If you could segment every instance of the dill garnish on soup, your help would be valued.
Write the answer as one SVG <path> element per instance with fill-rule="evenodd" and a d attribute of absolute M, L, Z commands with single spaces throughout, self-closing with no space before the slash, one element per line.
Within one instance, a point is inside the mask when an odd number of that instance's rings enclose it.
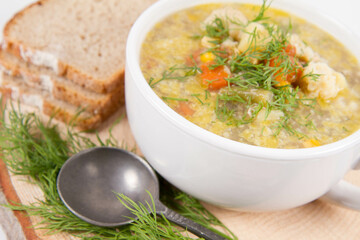
<path fill-rule="evenodd" d="M 314 147 L 337 141 L 356 131 L 360 125 L 360 116 L 357 112 L 360 102 L 357 90 L 360 90 L 360 81 L 357 75 L 358 63 L 353 55 L 340 43 L 329 34 L 308 22 L 280 10 L 269 8 L 265 1 L 261 7 L 248 4 L 206 4 L 183 10 L 168 17 L 154 27 L 147 36 L 142 46 L 141 59 L 141 67 L 144 75 L 155 92 L 174 110 L 193 123 L 211 132 L 236 141 L 259 146 L 275 148 L 299 148 Z"/>

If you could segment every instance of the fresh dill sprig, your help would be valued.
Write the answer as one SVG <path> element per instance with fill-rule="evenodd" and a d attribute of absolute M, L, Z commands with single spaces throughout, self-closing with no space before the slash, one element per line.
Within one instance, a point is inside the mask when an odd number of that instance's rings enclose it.
<path fill-rule="evenodd" d="M 191 96 L 192 96 L 198 100 L 201 105 L 204 105 L 204 103 L 200 98 L 200 96 L 199 98 L 200 94 L 191 94 Z"/>
<path fill-rule="evenodd" d="M 97 142 L 92 141 L 81 132 L 77 132 L 71 127 L 60 134 L 58 127 L 52 123 L 51 118 L 48 123 L 43 123 L 35 113 L 21 113 L 21 109 L 15 109 L 12 105 L 2 116 L 1 122 L 0 143 L 2 158 L 10 171 L 17 175 L 30 176 L 33 183 L 38 185 L 43 193 L 43 199 L 28 205 L 14 203 L 6 206 L 13 210 L 26 211 L 28 215 L 41 217 L 42 221 L 33 227 L 41 229 L 45 229 L 47 234 L 55 234 L 61 232 L 65 232 L 82 239 L 91 240 L 105 239 L 105 240 L 170 239 L 178 240 L 189 239 L 185 230 L 176 228 L 164 218 L 143 214 L 141 205 L 136 204 L 124 195 L 119 196 L 123 203 L 127 203 L 134 208 L 134 213 L 140 218 L 131 224 L 114 228 L 98 227 L 83 221 L 71 213 L 62 202 L 57 192 L 56 181 L 58 173 L 65 161 L 73 154 L 85 149 L 97 146 L 111 146 L 115 147 L 119 145 L 111 133 L 112 127 L 109 131 L 110 138 L 103 140 L 97 135 Z M 208 221 L 210 214 L 197 200 L 183 193 L 171 186 L 167 185 L 168 192 L 161 188 L 161 197 L 164 202 L 170 202 L 169 206 L 186 216 L 206 227 L 220 226 L 226 229 L 214 216 Z M 233 234 L 229 233 L 232 237 L 227 239 L 237 239 Z M 189 208 L 182 207 L 189 206 Z"/>
<path fill-rule="evenodd" d="M 176 211 L 180 213 L 184 216 L 198 223 L 215 232 L 226 239 L 230 239 L 237 240 L 238 238 L 223 224 L 210 212 L 195 198 L 188 195 L 173 186 L 161 177 L 160 178 L 160 199 L 162 203 Z M 220 231 L 218 227 L 224 230 L 227 234 Z M 197 217 L 201 215 L 201 219 Z"/>
<path fill-rule="evenodd" d="M 273 97 L 261 105 L 266 108 L 266 118 L 272 110 L 279 110 L 283 112 L 286 117 L 281 119 L 277 126 L 274 135 L 279 135 L 277 130 L 282 129 L 293 135 L 304 137 L 301 133 L 292 128 L 291 119 L 293 115 L 288 113 L 293 112 L 301 106 L 313 108 L 316 103 L 315 99 L 304 98 L 298 94 L 300 90 L 298 86 L 278 86 L 281 82 L 277 79 L 283 79 L 287 77 L 291 80 L 296 78 L 302 70 L 302 65 L 294 58 L 288 55 L 285 51 L 289 44 L 288 37 L 292 27 L 290 22 L 288 28 L 283 29 L 262 21 L 268 19 L 263 15 L 269 6 L 265 0 L 257 16 L 249 22 L 259 22 L 265 28 L 268 33 L 268 37 L 260 41 L 257 40 L 256 28 L 253 32 L 246 32 L 249 36 L 249 47 L 244 52 L 236 53 L 229 57 L 218 55 L 216 57 L 216 62 L 220 65 L 227 65 L 231 72 L 231 76 L 226 79 L 229 83 L 226 91 L 219 91 L 215 111 L 217 116 L 221 121 L 225 121 L 229 124 L 233 124 L 237 125 L 250 123 L 256 119 L 256 115 L 260 112 L 261 106 L 251 101 L 244 101 L 242 97 L 243 93 L 238 92 L 238 98 L 233 95 L 229 96 L 229 92 L 233 93 L 232 88 L 239 87 L 245 90 L 250 89 L 259 91 L 266 90 L 272 93 Z M 316 81 L 318 76 L 315 74 L 309 74 L 300 78 L 310 77 Z M 238 114 L 243 111 L 247 114 Z M 216 48 L 210 51 L 216 51 Z"/>
<path fill-rule="evenodd" d="M 156 214 L 155 204 L 153 199 L 151 195 L 150 195 L 152 202 L 144 204 L 140 203 L 137 203 L 128 197 L 123 194 L 118 193 L 117 197 L 122 204 L 133 214 L 137 217 L 135 218 L 129 218 L 134 221 L 131 224 L 130 228 L 136 236 L 136 239 L 148 240 L 157 239 L 173 239 L 190 240 L 191 238 L 185 235 L 182 235 L 180 230 L 175 227 L 163 216 L 159 218 L 163 221 L 158 221 L 158 218 Z M 159 231 L 155 231 L 152 229 L 159 229 Z M 150 214 L 148 213 L 150 209 Z"/>
<path fill-rule="evenodd" d="M 148 82 L 149 84 L 152 88 L 159 83 L 165 80 L 184 80 L 188 78 L 190 76 L 194 76 L 199 72 L 201 72 L 201 70 L 196 64 L 193 66 L 183 66 L 179 67 L 175 65 L 164 71 L 161 78 L 157 80 L 151 77 Z"/>
<path fill-rule="evenodd" d="M 271 3 L 271 1 L 268 5 L 267 2 L 269 0 L 264 0 L 257 15 L 254 19 L 250 20 L 250 22 L 256 22 L 263 21 L 268 19 L 269 18 L 264 16 L 267 9 L 270 7 Z"/>
<path fill-rule="evenodd" d="M 171 100 L 176 101 L 185 101 L 185 102 L 190 100 L 183 98 L 166 97 L 164 96 L 161 98 L 165 101 Z"/>
<path fill-rule="evenodd" d="M 213 22 L 212 24 L 206 25 L 206 36 L 216 39 L 217 40 L 214 40 L 210 43 L 216 44 L 214 45 L 220 44 L 226 39 L 229 37 L 229 30 L 228 28 L 221 18 L 217 17 L 216 17 Z"/>
<path fill-rule="evenodd" d="M 226 16 L 216 17 L 212 22 L 205 26 L 205 32 L 196 36 L 205 36 L 207 41 L 212 45 L 206 49 L 199 48 L 203 54 L 212 53 L 211 61 L 204 63 L 209 70 L 215 70 L 220 66 L 228 70 L 229 76 L 223 79 L 229 84 L 219 91 L 215 91 L 217 95 L 214 109 L 217 119 L 231 125 L 237 126 L 254 122 L 261 110 L 265 109 L 265 119 L 274 111 L 281 111 L 283 116 L 274 123 L 274 136 L 278 135 L 280 131 L 285 130 L 288 134 L 298 136 L 302 138 L 306 136 L 300 129 L 307 131 L 309 125 L 303 118 L 293 113 L 304 108 L 314 108 L 316 104 L 316 99 L 311 99 L 300 91 L 300 81 L 305 77 L 317 81 L 319 74 L 303 74 L 303 69 L 307 65 L 296 57 L 296 48 L 290 44 L 289 38 L 293 27 L 290 19 L 288 26 L 276 25 L 265 15 L 271 4 L 271 0 L 264 0 L 256 16 L 245 24 L 238 23 Z M 206 79 L 199 75 L 203 66 L 197 68 L 197 62 L 192 58 L 194 66 L 190 67 L 188 76 L 194 76 L 194 81 L 199 80 L 203 83 L 207 82 L 209 86 L 218 79 Z M 232 90 L 241 89 L 245 92 L 254 91 L 269 97 L 264 101 L 258 102 L 248 97 L 244 97 L 242 92 Z M 236 29 L 241 32 L 241 37 L 230 34 L 229 23 L 238 25 Z M 247 41 L 247 49 L 239 49 L 236 44 L 240 44 L 244 36 Z M 167 74 L 173 71 L 171 69 L 163 72 L 163 79 L 173 79 Z M 187 76 L 183 74 L 173 78 L 183 81 Z M 293 127 L 297 124 L 301 124 L 295 129 Z M 229 40 L 229 44 L 221 44 Z M 206 101 L 208 92 L 205 92 Z"/>

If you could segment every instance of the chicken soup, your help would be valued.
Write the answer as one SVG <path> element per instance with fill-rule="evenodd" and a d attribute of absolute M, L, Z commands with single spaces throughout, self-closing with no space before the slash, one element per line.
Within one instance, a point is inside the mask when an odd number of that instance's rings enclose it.
<path fill-rule="evenodd" d="M 161 98 L 175 111 L 193 123 L 220 136 L 244 143 L 271 148 L 303 148 L 319 146 L 337 141 L 355 132 L 360 126 L 359 106 L 360 102 L 359 94 L 360 89 L 359 68 L 356 58 L 340 43 L 330 35 L 309 22 L 279 10 L 270 8 L 264 4 L 260 5 L 235 4 L 210 4 L 202 5 L 180 11 L 159 22 L 148 34 L 142 46 L 140 62 L 143 74 L 154 91 Z"/>

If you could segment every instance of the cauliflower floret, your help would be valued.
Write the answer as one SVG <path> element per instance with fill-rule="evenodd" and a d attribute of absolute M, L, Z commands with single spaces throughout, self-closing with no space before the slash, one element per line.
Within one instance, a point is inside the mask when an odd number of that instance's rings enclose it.
<path fill-rule="evenodd" d="M 215 10 L 207 17 L 203 23 L 202 28 L 202 30 L 205 30 L 207 25 L 214 25 L 215 20 L 216 18 L 220 18 L 227 27 L 228 27 L 230 36 L 235 40 L 239 40 L 238 36 L 240 33 L 241 26 L 242 26 L 246 25 L 248 21 L 244 14 L 241 11 L 228 7 L 224 8 Z"/>
<path fill-rule="evenodd" d="M 215 40 L 216 42 L 216 39 L 206 36 L 204 36 L 201 40 L 201 45 L 206 48 L 212 48 L 216 46 L 214 43 Z"/>
<path fill-rule="evenodd" d="M 314 52 L 312 48 L 306 45 L 300 38 L 297 34 L 293 34 L 291 35 L 290 36 L 289 41 L 291 45 L 295 46 L 296 50 L 296 57 L 297 57 L 301 60 L 305 61 L 306 62 L 315 61 L 319 61 L 320 60 L 320 56 L 315 52 Z"/>
<path fill-rule="evenodd" d="M 221 47 L 229 52 L 237 52 L 237 47 L 238 43 L 237 42 L 232 40 L 228 38 L 229 39 L 226 39 L 222 44 L 221 42 Z"/>
<path fill-rule="evenodd" d="M 269 36 L 269 34 L 266 28 L 261 24 L 254 22 L 253 22 L 248 25 L 240 35 L 241 35 L 240 40 L 238 47 L 239 52 L 244 52 L 251 46 L 260 46 L 264 46 L 265 44 L 271 40 Z"/>
<path fill-rule="evenodd" d="M 312 97 L 318 97 L 326 100 L 332 98 L 336 97 L 339 92 L 347 87 L 347 83 L 344 75 L 336 71 L 329 67 L 326 63 L 322 62 L 310 62 L 308 66 L 304 67 L 303 76 L 300 81 L 300 85 L 304 92 L 308 93 Z M 315 80 L 308 74 L 319 74 L 316 80 Z"/>

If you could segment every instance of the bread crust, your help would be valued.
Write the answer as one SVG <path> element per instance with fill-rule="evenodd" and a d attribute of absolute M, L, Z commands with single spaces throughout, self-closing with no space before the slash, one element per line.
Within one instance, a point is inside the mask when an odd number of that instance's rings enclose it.
<path fill-rule="evenodd" d="M 66 78 L 71 81 L 87 90 L 105 94 L 110 93 L 114 91 L 122 85 L 124 84 L 124 73 L 125 71 L 123 67 L 115 73 L 108 79 L 96 79 L 89 75 L 74 67 L 67 64 L 58 59 L 57 70 L 58 71 L 54 71 L 58 76 Z M 31 60 L 31 56 L 25 58 L 23 52 L 26 51 L 29 56 L 32 51 L 35 55 L 36 50 L 32 50 L 30 47 L 25 47 L 20 43 L 16 41 L 10 39 L 6 37 L 6 33 L 4 31 L 4 39 L 6 42 L 6 49 L 4 49 L 18 58 L 27 62 L 34 64 Z"/>
<path fill-rule="evenodd" d="M 101 116 L 100 115 L 96 115 L 87 117 L 82 116 L 81 114 L 77 116 L 70 112 L 65 109 L 57 107 L 53 102 L 44 99 L 43 108 L 43 113 L 48 116 L 53 117 L 56 119 L 61 121 L 69 125 L 73 125 L 74 126 L 80 130 L 93 130 L 99 127 L 103 121 Z"/>
<path fill-rule="evenodd" d="M 43 102 L 41 107 L 42 113 L 50 117 L 65 123 L 66 124 L 71 125 L 79 129 L 84 131 L 93 130 L 99 127 L 105 120 L 100 114 L 96 115 L 82 114 L 80 111 L 78 114 L 70 111 L 66 109 L 58 107 L 55 103 L 45 98 L 44 97 Z M 25 103 L 21 102 L 21 98 L 16 100 L 12 95 L 12 91 L 11 87 L 6 85 L 0 85 L 0 93 L 8 98 L 26 105 Z"/>
<path fill-rule="evenodd" d="M 88 98 L 84 99 L 84 96 L 80 95 L 78 91 L 68 88 L 64 85 L 55 82 L 52 95 L 53 94 L 54 98 L 67 102 L 79 107 L 85 107 L 86 111 L 90 112 L 94 114 L 100 114 L 104 118 L 106 118 L 116 111 L 124 102 L 124 89 L 121 87 L 117 89 L 110 94 L 107 94 L 106 98 L 99 101 L 95 100 L 97 99 L 92 99 Z"/>
<path fill-rule="evenodd" d="M 8 32 L 10 31 L 9 29 L 12 25 L 16 23 L 17 19 L 21 17 L 24 14 L 30 9 L 33 7 L 37 6 L 41 6 L 43 4 L 47 1 L 50 1 L 48 0 L 38 0 L 38 1 L 31 4 L 26 7 L 22 10 L 13 15 L 13 16 L 6 24 L 3 31 L 4 37 L 9 35 Z"/>
<path fill-rule="evenodd" d="M 69 65 L 63 65 L 64 69 L 65 67 L 64 77 L 85 88 L 86 89 L 99 93 L 109 93 L 114 91 L 122 85 L 124 84 L 124 73 L 125 71 L 123 67 L 118 71 L 112 75 L 109 79 L 105 80 L 102 80 L 96 79 L 90 76 L 83 73 L 78 69 Z M 61 66 L 63 63 L 59 62 Z"/>
<path fill-rule="evenodd" d="M 55 112 L 58 112 L 54 117 L 68 123 L 74 116 L 74 106 L 84 107 L 84 102 L 94 107 L 86 114 L 82 115 L 82 120 L 77 119 L 77 126 L 83 129 L 92 129 L 96 128 L 121 106 L 124 102 L 124 64 L 125 56 L 109 54 L 100 61 L 94 61 L 89 65 L 82 65 L 77 63 L 85 59 L 83 54 L 90 54 L 86 51 L 80 52 L 79 61 L 74 61 L 67 55 L 63 55 L 63 59 L 59 58 L 57 53 L 45 47 L 43 51 L 41 46 L 46 46 L 58 39 L 53 39 L 40 46 L 27 41 L 23 36 L 32 36 L 33 32 L 27 32 L 28 25 L 22 21 L 25 18 L 33 19 L 33 13 L 31 9 L 37 12 L 37 16 L 41 16 L 41 9 L 35 9 L 56 0 L 40 0 L 23 9 L 12 17 L 5 26 L 3 34 L 4 38 L 4 43 L 1 47 L 8 53 L 13 54 L 18 59 L 28 63 L 50 69 L 54 72 L 52 75 L 62 77 L 70 81 L 79 87 L 70 87 L 55 83 L 53 85 L 52 95 L 58 99 L 71 104 L 55 104 L 51 101 L 44 98 L 48 95 L 40 93 L 42 100 L 38 98 L 43 111 L 46 115 L 51 115 Z M 110 2 L 129 13 L 131 9 L 131 15 L 122 14 L 122 12 L 115 9 L 112 13 L 121 20 L 126 21 L 124 27 L 116 28 L 121 30 L 120 34 L 116 33 L 120 40 L 119 45 L 113 45 L 109 52 L 114 53 L 115 48 L 120 55 L 125 43 L 126 34 L 130 25 L 137 17 L 133 14 L 138 14 L 156 0 L 138 0 L 133 4 L 126 6 L 114 1 Z M 44 73 L 35 74 L 15 67 L 11 75 L 18 76 L 27 77 L 35 83 L 41 80 L 39 75 Z M 76 90 L 81 88 L 99 94 L 109 94 L 103 100 L 89 99 L 84 97 Z M 119 62 L 97 72 L 96 68 L 98 64 L 106 67 L 109 59 L 114 59 Z M 117 40 L 109 35 L 101 35 L 110 37 L 104 44 L 110 43 Z M 21 35 L 20 29 L 31 35 Z M 41 40 L 41 36 L 46 30 L 35 36 Z M 65 53 L 71 53 L 72 49 L 68 49 Z M 54 15 L 46 14 L 49 19 Z M 63 1 L 59 0 L 54 3 L 63 3 Z M 110 69 L 108 73 L 104 72 L 105 69 Z M 30 28 L 35 25 L 31 22 Z M 111 14 L 110 19 L 115 19 Z M 68 16 L 66 11 L 64 17 Z M 95 70 L 84 70 L 89 68 Z M 7 86 L 0 86 L 5 89 Z M 71 25 L 65 25 L 66 28 Z M 74 85 L 67 82 L 68 85 Z M 48 11 L 45 13 L 52 13 Z"/>
<path fill-rule="evenodd" d="M 63 101 L 54 99 L 40 91 L 32 88 L 28 88 L 22 81 L 4 73 L 0 73 L 0 78 L 2 83 L 0 86 L 0 93 L 8 98 L 26 105 L 30 103 L 32 107 L 36 107 L 40 109 L 42 113 L 50 117 L 52 117 L 67 124 L 76 126 L 79 130 L 93 130 L 97 128 L 110 117 L 113 113 L 119 109 L 119 106 L 113 105 L 108 111 L 101 114 L 96 114 L 87 112 L 86 109 L 82 109 L 73 105 L 70 105 Z M 31 101 L 24 99 L 32 99 Z M 35 103 L 33 99 L 37 99 Z"/>
<path fill-rule="evenodd" d="M 110 93 L 104 94 L 95 94 L 98 95 L 103 95 L 100 97 L 91 97 L 92 92 L 88 91 L 79 91 L 79 89 L 73 88 L 65 83 L 61 81 L 54 80 L 53 76 L 49 76 L 50 82 L 51 80 L 53 86 L 51 92 L 50 92 L 54 98 L 71 104 L 80 107 L 86 107 L 86 111 L 87 111 L 93 114 L 101 114 L 105 118 L 106 118 L 117 110 L 120 106 L 124 104 L 124 84 L 122 84 Z M 42 80 L 38 73 L 36 73 L 30 70 L 29 67 L 26 68 L 17 64 L 6 58 L 5 54 L 0 51 L 0 65 L 6 73 L 12 76 L 22 78 L 30 87 L 39 88 Z"/>
<path fill-rule="evenodd" d="M 99 93 L 109 93 L 115 91 L 119 86 L 123 84 L 124 80 L 124 73 L 125 71 L 124 66 L 120 66 L 118 71 L 112 74 L 109 78 L 105 79 L 98 79 L 65 62 L 64 63 L 61 59 L 57 59 L 56 73 L 58 76 L 62 76 L 87 89 Z M 16 24 L 18 19 L 22 17 L 28 11 L 32 8 L 41 6 L 50 0 L 41 0 L 26 7 L 22 10 L 14 15 L 6 24 L 4 28 L 3 35 L 7 52 L 8 51 L 24 61 L 31 62 L 31 58 L 35 55 L 38 50 L 26 46 L 21 42 L 11 38 L 9 33 L 12 26 Z M 26 51 L 28 56 L 24 56 L 24 51 Z"/>

